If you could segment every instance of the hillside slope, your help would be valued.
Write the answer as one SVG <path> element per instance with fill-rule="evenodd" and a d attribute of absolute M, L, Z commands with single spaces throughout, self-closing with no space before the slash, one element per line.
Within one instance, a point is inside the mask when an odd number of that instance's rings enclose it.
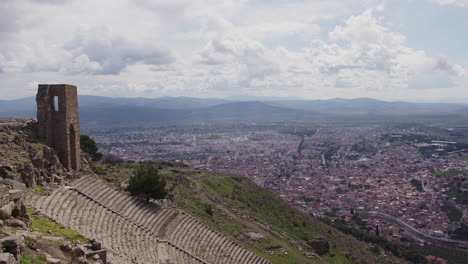
<path fill-rule="evenodd" d="M 145 259 L 161 260 L 187 259 L 182 262 L 236 263 L 236 259 L 242 259 L 244 264 L 255 258 L 260 263 L 407 263 L 377 246 L 361 242 L 336 230 L 332 227 L 294 209 L 272 193 L 253 184 L 245 178 L 196 170 L 180 164 L 157 164 L 168 179 L 170 196 L 166 200 L 157 204 L 130 198 L 121 191 L 132 172 L 140 164 L 123 164 L 116 166 L 98 164 L 93 166 L 101 181 L 108 182 L 108 186 L 101 183 L 86 166 L 84 171 L 72 173 L 66 171 L 59 163 L 54 151 L 34 139 L 28 121 L 17 120 L 4 123 L 0 143 L 2 177 L 34 187 L 31 202 L 36 211 L 30 211 L 33 229 L 59 235 L 62 228 L 46 220 L 51 219 L 67 227 L 72 227 L 87 239 L 96 238 L 105 246 L 112 249 L 118 259 L 134 256 L 128 260 L 134 263 L 148 263 L 137 260 L 140 252 Z M 28 247 L 30 253 L 42 258 L 34 243 L 47 243 L 39 239 Z M 60 244 L 55 244 L 54 257 L 66 259 L 58 248 Z M 75 232 L 70 237 L 69 243 L 80 236 Z M 158 219 L 166 219 L 161 226 Z M 39 212 L 49 218 L 40 218 Z M 216 261 L 224 258 L 231 261 Z M 218 248 L 211 254 L 212 248 Z M 117 187 L 112 190 L 109 185 Z M 197 222 L 193 217 L 204 223 Z"/>
<path fill-rule="evenodd" d="M 394 256 L 380 247 L 362 242 L 340 232 L 332 227 L 321 222 L 315 218 L 302 213 L 291 207 L 274 194 L 254 184 L 242 177 L 233 176 L 196 170 L 182 165 L 172 164 L 159 164 L 162 173 L 168 178 L 170 187 L 169 203 L 195 217 L 215 230 L 222 233 L 253 252 L 267 259 L 272 263 L 284 264 L 301 263 L 408 263 Z M 115 186 L 124 186 L 136 164 L 114 166 L 99 164 L 96 169 L 101 177 Z"/>

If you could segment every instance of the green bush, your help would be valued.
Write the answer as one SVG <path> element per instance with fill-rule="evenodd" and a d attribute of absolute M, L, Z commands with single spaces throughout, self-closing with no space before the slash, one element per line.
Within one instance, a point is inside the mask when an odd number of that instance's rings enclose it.
<path fill-rule="evenodd" d="M 459 209 L 452 205 L 447 204 L 447 205 L 442 206 L 443 211 L 445 212 L 450 221 L 455 222 L 460 221 L 463 217 L 463 212 L 459 210 Z"/>
<path fill-rule="evenodd" d="M 97 146 L 95 142 L 92 138 L 87 135 L 80 135 L 80 143 L 81 149 L 85 152 L 89 154 L 94 161 L 99 161 L 102 157 L 103 156 L 102 153 L 98 152 L 98 150 Z"/>
<path fill-rule="evenodd" d="M 129 184 L 127 190 L 134 196 L 139 196 L 147 200 L 151 198 L 156 199 L 163 199 L 167 196 L 166 185 L 166 181 L 164 177 L 160 175 L 158 169 L 152 166 L 148 166 L 144 167 L 140 167 L 134 171 L 134 174 L 130 177 Z"/>

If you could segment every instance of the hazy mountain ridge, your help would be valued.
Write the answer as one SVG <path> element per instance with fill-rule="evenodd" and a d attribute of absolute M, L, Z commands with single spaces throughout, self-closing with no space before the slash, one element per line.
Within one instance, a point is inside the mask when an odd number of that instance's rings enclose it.
<path fill-rule="evenodd" d="M 115 98 L 99 96 L 93 96 L 81 95 L 79 99 L 81 118 L 83 122 L 102 122 L 106 123 L 133 122 L 158 122 L 176 120 L 208 120 L 231 119 L 302 119 L 321 114 L 328 115 L 358 114 L 363 115 L 408 115 L 429 114 L 433 115 L 450 114 L 468 114 L 468 106 L 461 104 L 433 103 L 388 102 L 369 98 L 317 100 L 298 100 L 232 101 L 221 99 L 209 99 L 185 97 L 137 98 Z M 19 117 L 30 117 L 35 116 L 35 97 L 28 97 L 14 100 L 0 100 L 0 118 Z"/>
<path fill-rule="evenodd" d="M 334 114 L 352 113 L 361 114 L 426 114 L 430 113 L 434 114 L 449 113 L 456 111 L 463 108 L 464 105 L 444 103 L 415 103 L 398 101 L 392 102 L 384 101 L 368 98 L 344 99 L 336 98 L 338 99 L 322 100 L 312 100 L 302 101 L 298 100 L 286 101 L 281 101 L 275 102 L 276 105 L 312 111 L 321 113 Z"/>
<path fill-rule="evenodd" d="M 306 111 L 276 106 L 256 101 L 258 102 L 236 102 L 221 104 L 197 110 L 193 111 L 191 115 L 191 119 L 208 119 L 231 118 L 236 119 L 240 118 L 245 119 L 253 119 L 260 118 L 258 119 L 271 118 L 303 118 L 313 114 Z"/>

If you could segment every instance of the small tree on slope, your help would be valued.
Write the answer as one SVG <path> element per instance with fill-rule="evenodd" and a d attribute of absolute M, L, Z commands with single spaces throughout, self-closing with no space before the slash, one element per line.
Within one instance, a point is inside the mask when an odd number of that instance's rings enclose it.
<path fill-rule="evenodd" d="M 84 134 L 80 135 L 80 145 L 82 150 L 90 155 L 94 162 L 95 161 L 99 161 L 102 157 L 103 156 L 102 153 L 98 152 L 98 148 L 95 142 L 92 138 L 87 135 L 82 135 Z"/>
<path fill-rule="evenodd" d="M 166 185 L 166 181 L 164 177 L 160 175 L 158 170 L 155 167 L 149 166 L 145 167 L 139 167 L 130 178 L 128 187 L 127 188 L 131 195 L 141 197 L 147 200 L 151 198 L 156 199 L 163 199 L 167 196 Z"/>

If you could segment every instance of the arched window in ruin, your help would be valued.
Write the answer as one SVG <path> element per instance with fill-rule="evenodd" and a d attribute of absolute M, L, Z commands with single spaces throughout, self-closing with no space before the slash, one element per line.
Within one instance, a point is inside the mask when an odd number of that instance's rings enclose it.
<path fill-rule="evenodd" d="M 70 147 L 71 165 L 72 169 L 76 170 L 77 168 L 77 162 L 76 155 L 77 157 L 76 146 L 77 146 L 76 141 L 77 136 L 76 133 L 75 128 L 73 124 L 71 124 L 70 127 L 70 134 L 69 132 L 70 140 Z"/>

